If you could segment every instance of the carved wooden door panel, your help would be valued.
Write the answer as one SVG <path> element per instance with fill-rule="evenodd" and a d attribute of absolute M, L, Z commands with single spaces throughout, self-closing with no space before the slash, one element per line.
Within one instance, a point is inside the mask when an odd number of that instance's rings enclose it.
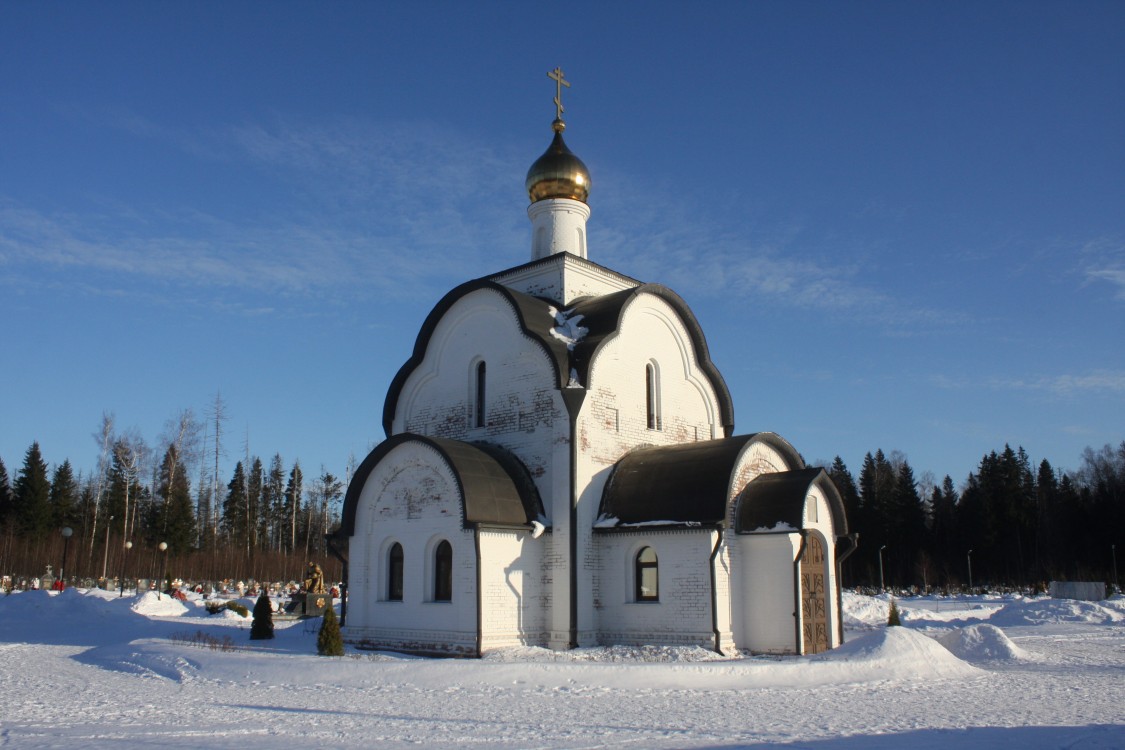
<path fill-rule="evenodd" d="M 828 650 L 829 646 L 827 619 L 827 603 L 825 585 L 824 547 L 819 535 L 810 533 L 807 538 L 807 547 L 800 566 L 801 586 L 803 643 L 804 653 L 815 654 Z"/>

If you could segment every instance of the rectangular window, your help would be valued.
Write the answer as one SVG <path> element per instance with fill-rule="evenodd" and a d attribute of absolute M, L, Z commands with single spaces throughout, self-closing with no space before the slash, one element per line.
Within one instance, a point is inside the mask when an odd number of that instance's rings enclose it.
<path fill-rule="evenodd" d="M 476 372 L 474 414 L 474 427 L 485 427 L 485 421 L 486 379 L 486 364 L 482 361 L 477 365 Z"/>
<path fill-rule="evenodd" d="M 389 555 L 388 566 L 388 600 L 393 601 L 403 601 L 403 573 L 404 563 L 403 549 L 400 544 L 396 543 L 392 547 Z"/>
<path fill-rule="evenodd" d="M 453 565 L 452 548 L 448 541 L 442 541 L 438 546 L 435 554 L 434 601 L 452 601 L 452 569 Z"/>
<path fill-rule="evenodd" d="M 650 547 L 646 547 L 639 551 L 635 559 L 635 600 L 639 602 L 654 602 L 659 600 L 658 563 L 655 551 Z"/>
<path fill-rule="evenodd" d="M 654 363 L 648 363 L 646 367 L 646 427 L 651 430 L 662 430 L 661 414 L 659 373 Z"/>

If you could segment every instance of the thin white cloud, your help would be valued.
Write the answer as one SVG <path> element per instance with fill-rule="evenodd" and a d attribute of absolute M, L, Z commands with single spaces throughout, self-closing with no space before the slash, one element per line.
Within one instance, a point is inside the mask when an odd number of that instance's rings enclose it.
<path fill-rule="evenodd" d="M 11 202 L 0 202 L 0 261 L 43 264 L 158 279 L 172 284 L 313 294 L 344 286 L 388 294 L 439 293 L 457 281 L 523 262 L 528 236 L 519 177 L 534 154 L 514 154 L 428 123 L 378 123 L 350 118 L 299 122 L 281 117 L 194 133 L 161 126 L 134 114 L 117 112 L 104 116 L 102 124 L 166 144 L 194 156 L 264 171 L 281 187 L 284 202 L 273 215 L 252 216 L 237 225 L 194 208 L 114 206 L 114 216 L 50 216 Z M 609 173 L 595 201 L 590 230 L 591 259 L 642 279 L 663 282 L 693 298 L 735 298 L 791 309 L 824 310 L 877 326 L 894 335 L 909 335 L 918 328 L 961 324 L 964 313 L 916 306 L 861 279 L 861 268 L 824 260 L 828 255 L 810 249 L 799 222 L 777 222 L 769 234 L 745 232 L 738 217 L 725 217 L 719 209 L 698 205 L 673 186 L 654 186 Z"/>
<path fill-rule="evenodd" d="M 1082 374 L 1063 374 L 1028 377 L 995 377 L 980 378 L 954 377 L 942 374 L 930 376 L 929 381 L 936 387 L 947 390 L 957 390 L 987 388 L 993 390 L 1013 390 L 1048 393 L 1059 396 L 1074 396 L 1086 394 L 1125 394 L 1125 371 L 1103 370 L 1095 370 Z"/>
<path fill-rule="evenodd" d="M 1125 300 L 1125 243 L 1116 238 L 1100 237 L 1087 242 L 1082 246 L 1080 254 L 1083 264 L 1082 272 L 1088 283 L 1102 282 L 1107 283 L 1116 288 L 1115 299 Z"/>
<path fill-rule="evenodd" d="M 458 280 L 521 262 L 522 254 L 496 262 L 491 256 L 505 246 L 522 250 L 525 240 L 517 211 L 503 217 L 494 197 L 501 179 L 519 171 L 497 154 L 464 142 L 464 138 L 422 126 L 381 127 L 354 121 L 310 125 L 240 126 L 198 135 L 161 128 L 141 118 L 118 113 L 103 123 L 141 137 L 156 139 L 198 156 L 249 163 L 254 168 L 271 170 L 270 178 L 283 184 L 282 202 L 272 215 L 251 216 L 237 225 L 198 209 L 158 204 L 153 207 L 123 206 L 104 200 L 101 214 L 74 215 L 44 212 L 0 196 L 0 266 L 49 266 L 59 271 L 92 270 L 124 279 L 132 276 L 186 287 L 234 288 L 293 294 L 318 294 L 344 287 L 392 296 L 439 292 Z M 518 186 L 506 209 L 518 205 Z"/>

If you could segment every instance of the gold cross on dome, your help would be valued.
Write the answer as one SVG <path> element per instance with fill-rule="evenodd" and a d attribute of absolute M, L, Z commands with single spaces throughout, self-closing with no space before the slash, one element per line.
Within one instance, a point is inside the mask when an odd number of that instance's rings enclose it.
<path fill-rule="evenodd" d="M 559 66 L 552 71 L 548 72 L 548 77 L 556 81 L 556 95 L 554 99 L 557 110 L 557 119 L 561 120 L 564 109 L 561 100 L 561 88 L 564 86 L 569 88 L 572 84 L 565 80 L 565 75 Z"/>

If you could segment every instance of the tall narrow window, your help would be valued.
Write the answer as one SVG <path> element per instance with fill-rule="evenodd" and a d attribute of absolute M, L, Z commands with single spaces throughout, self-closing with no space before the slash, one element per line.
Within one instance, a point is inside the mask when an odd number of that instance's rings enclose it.
<path fill-rule="evenodd" d="M 388 590 L 387 599 L 391 601 L 403 601 L 403 578 L 404 560 L 403 549 L 400 543 L 395 543 L 391 548 L 388 555 Z"/>
<path fill-rule="evenodd" d="M 435 554 L 434 577 L 434 601 L 452 601 L 452 580 L 453 560 L 452 549 L 449 542 L 443 540 L 436 549 Z"/>
<path fill-rule="evenodd" d="M 654 601 L 659 601 L 658 574 L 658 564 L 657 555 L 651 547 L 644 547 L 637 554 L 635 562 L 635 600 L 639 602 Z"/>
<path fill-rule="evenodd" d="M 646 367 L 646 420 L 647 428 L 651 430 L 661 430 L 662 426 L 660 402 L 660 392 L 659 371 L 654 363 L 648 363 Z"/>
<path fill-rule="evenodd" d="M 486 365 L 483 360 L 477 364 L 475 377 L 474 427 L 485 427 L 485 422 L 486 377 Z"/>

